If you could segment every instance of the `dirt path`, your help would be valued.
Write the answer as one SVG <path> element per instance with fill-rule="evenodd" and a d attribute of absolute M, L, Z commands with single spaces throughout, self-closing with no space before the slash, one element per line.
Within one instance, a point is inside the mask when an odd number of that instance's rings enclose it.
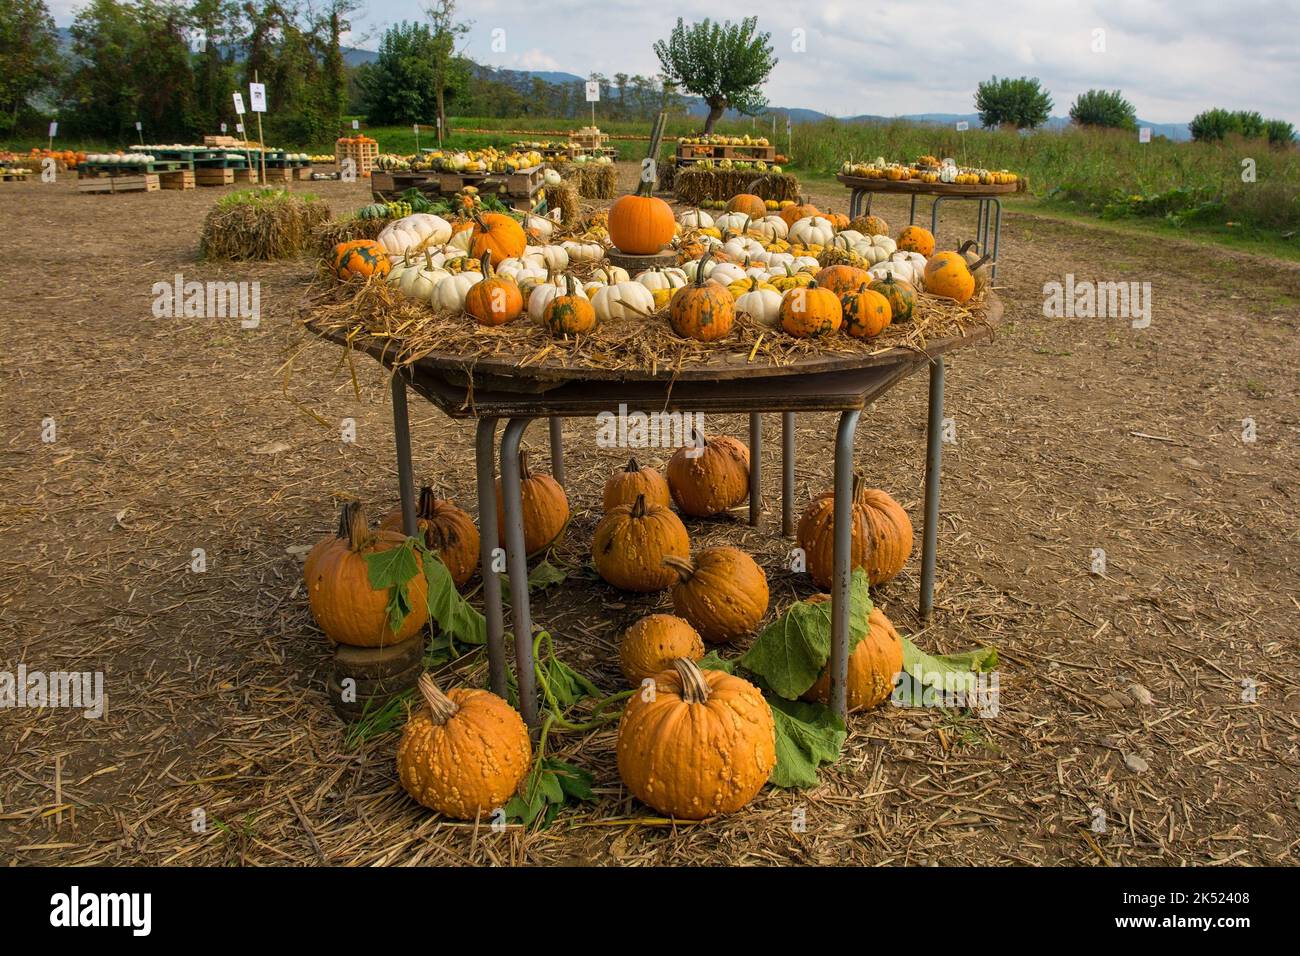
<path fill-rule="evenodd" d="M 1296 864 L 1300 697 L 1296 633 L 1300 607 L 1300 402 L 1297 398 L 1300 267 L 1008 212 L 1000 281 L 1008 321 L 994 343 L 951 360 L 947 404 L 957 443 L 946 446 L 936 621 L 922 632 L 914 615 L 920 552 L 880 597 L 889 616 L 931 651 L 994 643 L 1002 656 L 997 718 L 887 708 L 852 720 L 845 756 L 812 791 L 766 790 L 748 810 L 702 827 L 588 824 L 645 814 L 619 787 L 611 731 L 563 741 L 561 750 L 596 774 L 599 803 L 538 834 L 491 833 L 440 821 L 407 800 L 395 781 L 392 735 L 352 745 L 324 701 L 328 652 L 307 611 L 294 552 L 333 527 L 335 501 L 352 495 L 386 511 L 396 498 L 386 381 L 375 363 L 359 361 L 360 401 L 333 346 L 309 347 L 290 324 L 310 263 L 248 267 L 195 262 L 198 227 L 216 191 L 80 197 L 69 182 L 0 184 L 0 220 L 10 238 L 0 273 L 1 360 L 0 669 L 104 670 L 110 711 L 99 721 L 64 710 L 0 710 L 0 846 L 5 862 L 219 863 L 626 862 Z M 656 602 L 629 599 L 582 576 L 600 483 L 623 455 L 593 448 L 593 423 L 565 425 L 575 522 L 555 560 L 574 569 L 569 581 L 538 596 L 534 616 L 558 636 L 561 656 L 611 690 L 620 683 L 610 652 L 620 628 Z M 920 521 L 925 381 L 918 375 L 869 411 L 858 434 L 859 464 Z M 261 281 L 262 324 L 246 331 L 234 320 L 155 318 L 152 286 L 184 277 Z M 1044 318 L 1043 285 L 1066 277 L 1151 283 L 1153 321 Z M 417 468 L 472 509 L 472 433 L 420 402 L 413 407 Z M 720 521 L 698 531 L 750 549 L 768 569 L 776 607 L 809 590 L 779 567 L 786 550 L 769 530 Z M 830 417 L 800 421 L 799 499 L 830 486 Z M 310 184 L 341 211 L 365 199 L 362 185 Z M 907 207 L 886 202 L 877 209 L 899 226 Z M 777 469 L 766 469 L 768 502 L 778 504 Z M 342 419 L 356 420 L 356 443 L 339 441 Z M 1090 574 L 1094 549 L 1105 549 L 1105 574 Z M 206 573 L 190 572 L 194 548 L 206 552 Z M 1150 690 L 1149 706 L 1133 700 L 1133 684 Z M 844 209 L 843 194 L 813 198 Z M 741 421 L 714 424 L 742 436 Z M 41 441 L 49 417 L 57 440 Z M 790 826 L 802 808 L 807 831 Z"/>

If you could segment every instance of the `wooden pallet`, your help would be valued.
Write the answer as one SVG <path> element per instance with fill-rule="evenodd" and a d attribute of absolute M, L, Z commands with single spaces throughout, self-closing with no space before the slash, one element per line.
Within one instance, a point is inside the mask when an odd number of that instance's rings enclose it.
<path fill-rule="evenodd" d="M 336 163 L 342 167 L 344 159 L 353 158 L 358 176 L 369 176 L 375 167 L 379 152 L 377 143 L 357 143 L 336 143 Z"/>
<path fill-rule="evenodd" d="M 730 159 L 734 160 L 775 162 L 776 152 L 775 146 L 741 145 L 726 145 L 722 144 L 706 145 L 678 144 L 676 150 L 676 159 L 678 163 L 688 163 L 706 159 Z"/>
<path fill-rule="evenodd" d="M 299 181 L 310 180 L 314 171 L 312 165 L 308 164 L 294 167 L 292 171 L 294 179 Z"/>
<path fill-rule="evenodd" d="M 194 189 L 196 185 L 195 171 L 191 170 L 181 170 L 173 172 L 159 174 L 161 188 L 169 190 L 183 190 Z"/>
<path fill-rule="evenodd" d="M 265 181 L 268 183 L 285 183 L 290 182 L 293 178 L 293 170 L 289 167 L 268 165 L 265 170 Z M 258 171 L 254 170 L 255 178 Z"/>
<path fill-rule="evenodd" d="M 232 185 L 235 181 L 235 169 L 230 167 L 201 167 L 195 170 L 195 181 L 198 186 L 221 186 Z"/>
<path fill-rule="evenodd" d="M 234 179 L 233 181 L 238 184 L 255 184 L 259 181 L 258 168 L 254 167 L 252 168 L 237 168 L 233 169 Z"/>
<path fill-rule="evenodd" d="M 101 193 L 110 194 L 141 191 L 150 192 L 157 191 L 161 188 L 159 174 L 145 174 L 136 176 L 108 176 L 79 179 L 78 188 L 79 193 Z"/>

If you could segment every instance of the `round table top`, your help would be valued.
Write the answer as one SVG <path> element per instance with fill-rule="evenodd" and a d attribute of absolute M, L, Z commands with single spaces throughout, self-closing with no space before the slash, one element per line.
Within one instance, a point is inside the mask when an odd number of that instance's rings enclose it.
<path fill-rule="evenodd" d="M 970 197 L 996 196 L 1015 193 L 1025 188 L 1026 180 L 1022 177 L 1016 183 L 1004 184 L 969 184 L 927 183 L 916 179 L 902 180 L 874 179 L 851 176 L 840 172 L 836 178 L 843 184 L 851 189 L 872 192 Z"/>

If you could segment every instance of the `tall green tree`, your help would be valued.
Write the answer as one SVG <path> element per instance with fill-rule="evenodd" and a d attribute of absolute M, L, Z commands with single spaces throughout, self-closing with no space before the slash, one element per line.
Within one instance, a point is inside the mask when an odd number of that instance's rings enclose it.
<path fill-rule="evenodd" d="M 1093 89 L 1079 95 L 1070 109 L 1069 115 L 1076 125 L 1132 130 L 1137 128 L 1135 107 L 1123 97 L 1119 90 L 1107 91 Z"/>
<path fill-rule="evenodd" d="M 3 0 L 0 4 L 0 133 L 12 133 L 27 115 L 33 112 L 32 100 L 39 92 L 57 82 L 60 69 L 53 20 L 43 0 Z"/>
<path fill-rule="evenodd" d="M 1053 104 L 1050 96 L 1042 87 L 1037 78 L 1023 77 L 1012 79 L 993 76 L 989 81 L 981 82 L 977 88 L 975 103 L 983 127 L 1011 126 L 1018 129 L 1035 128 L 1045 123 L 1050 116 Z"/>
<path fill-rule="evenodd" d="M 323 108 L 333 126 L 339 126 L 347 108 L 349 79 L 347 66 L 343 55 L 341 37 L 351 29 L 350 15 L 360 7 L 360 0 L 327 0 L 325 7 L 316 17 L 314 34 L 322 48 L 324 86 L 323 91 Z"/>
<path fill-rule="evenodd" d="M 437 119 L 443 130 L 448 130 L 446 115 L 446 98 L 458 75 L 464 77 L 464 69 L 456 66 L 457 55 L 456 48 L 459 39 L 467 34 L 472 24 L 467 21 L 463 22 L 456 20 L 456 0 L 433 0 L 426 10 L 433 40 L 432 51 L 432 77 Z"/>
<path fill-rule="evenodd" d="M 140 49 L 140 24 L 133 7 L 115 0 L 91 0 L 89 5 L 79 10 L 70 31 L 73 39 L 73 51 L 78 65 L 68 78 L 64 97 L 72 114 L 70 126 L 81 132 L 111 140 L 126 138 L 133 129 L 139 100 L 133 58 Z"/>
<path fill-rule="evenodd" d="M 756 115 L 766 107 L 767 101 L 760 89 L 776 64 L 769 33 L 757 33 L 757 17 L 747 17 L 736 25 L 729 21 L 719 24 L 707 19 L 688 26 L 679 18 L 668 39 L 656 41 L 654 50 L 660 62 L 665 82 L 702 97 L 709 108 L 704 130 L 708 134 L 728 108 L 746 115 Z"/>
<path fill-rule="evenodd" d="M 438 115 L 436 52 L 437 41 L 431 26 L 403 21 L 387 30 L 381 38 L 377 59 L 359 72 L 358 80 L 368 121 L 373 124 L 412 123 L 428 123 Z M 449 65 L 448 73 L 456 71 Z"/>
<path fill-rule="evenodd" d="M 199 130 L 204 132 L 215 131 L 221 121 L 232 115 L 231 93 L 237 86 L 235 55 L 237 41 L 243 37 L 241 11 L 235 0 L 195 0 L 191 8 L 192 25 L 201 41 L 194 55 L 194 112 Z"/>

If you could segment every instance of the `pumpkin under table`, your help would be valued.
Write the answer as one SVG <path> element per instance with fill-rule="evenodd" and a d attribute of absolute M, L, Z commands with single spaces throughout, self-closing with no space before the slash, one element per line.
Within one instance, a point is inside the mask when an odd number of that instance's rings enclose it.
<path fill-rule="evenodd" d="M 794 537 L 795 413 L 838 412 L 840 416 L 835 441 L 830 704 L 842 718 L 846 713 L 853 453 L 856 427 L 864 409 L 912 373 L 928 367 L 929 379 L 920 610 L 923 617 L 931 615 L 938 529 L 945 354 L 990 337 L 1002 314 L 1002 302 L 990 291 L 985 299 L 983 323 L 950 337 L 929 340 L 923 348 L 894 347 L 876 352 L 807 354 L 786 365 L 756 366 L 746 350 L 719 348 L 704 362 L 683 368 L 584 368 L 545 358 L 523 365 L 502 355 L 476 357 L 433 351 L 405 364 L 397 361 L 392 339 L 306 326 L 321 337 L 372 356 L 394 372 L 391 380 L 398 480 L 405 533 L 416 535 L 417 507 L 407 400 L 408 387 L 453 419 L 476 419 L 476 477 L 482 569 L 491 569 L 498 536 L 495 483 L 498 462 L 501 472 L 506 551 L 520 709 L 529 726 L 538 725 L 539 707 L 532 657 L 532 630 L 521 496 L 520 444 L 526 428 L 537 418 L 548 418 L 552 475 L 562 485 L 566 482 L 560 422 L 564 417 L 590 417 L 623 406 L 632 412 L 748 413 L 750 432 L 750 525 L 761 525 L 762 413 L 782 413 L 782 534 Z M 505 698 L 507 683 L 504 613 L 500 576 L 485 572 L 483 585 L 491 691 Z M 498 446 L 498 423 L 506 421 Z"/>

